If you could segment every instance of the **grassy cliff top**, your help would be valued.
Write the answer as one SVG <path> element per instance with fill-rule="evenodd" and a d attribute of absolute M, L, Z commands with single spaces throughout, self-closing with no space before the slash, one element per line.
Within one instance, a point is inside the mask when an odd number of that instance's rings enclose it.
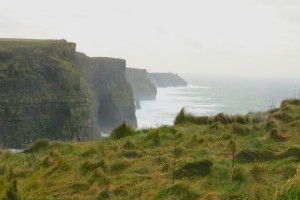
<path fill-rule="evenodd" d="M 26 39 L 10 38 L 0 38 L 0 42 L 23 42 L 23 43 L 27 42 L 32 43 L 32 42 L 36 43 L 40 43 L 51 42 L 59 41 L 60 40 L 50 39 Z"/>
<path fill-rule="evenodd" d="M 0 195 L 7 199 L 13 195 L 27 199 L 174 199 L 279 199 L 297 199 L 300 194 L 300 99 L 290 99 L 282 102 L 280 108 L 262 112 L 231 116 L 222 113 L 212 117 L 196 117 L 186 113 L 182 110 L 175 119 L 175 125 L 135 131 L 124 124 L 114 130 L 111 138 L 103 138 L 95 142 L 75 143 L 51 142 L 43 140 L 37 142 L 30 148 L 21 153 L 13 154 L 6 150 L 0 152 Z"/>
<path fill-rule="evenodd" d="M 67 40 L 55 40 L 49 39 L 45 40 L 41 39 L 42 40 L 36 39 L 23 39 L 5 38 L 0 38 L 0 51 L 4 51 L 11 50 L 16 48 L 35 47 L 45 47 L 59 44 L 60 43 L 68 43 L 74 45 L 75 45 L 75 43 L 71 43 L 66 41 Z"/>
<path fill-rule="evenodd" d="M 120 62 L 125 64 L 126 62 L 126 60 L 121 58 L 104 57 L 90 57 L 88 56 L 84 53 L 80 52 L 76 52 L 78 58 L 82 58 L 80 57 L 85 58 L 83 57 L 90 59 L 90 60 L 99 61 L 105 61 Z"/>

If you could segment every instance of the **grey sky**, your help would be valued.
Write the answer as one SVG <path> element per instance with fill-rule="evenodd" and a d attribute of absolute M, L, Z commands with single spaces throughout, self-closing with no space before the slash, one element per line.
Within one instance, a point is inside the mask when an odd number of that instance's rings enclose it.
<path fill-rule="evenodd" d="M 151 71 L 173 72 L 187 74 L 249 76 L 291 77 L 300 78 L 300 0 L 183 0 L 179 1 L 173 0 L 109 0 L 105 1 L 95 0 L 76 1 L 72 0 L 0 0 L 0 37 L 19 38 L 50 38 L 65 39 L 77 43 L 77 50 L 92 56 L 103 56 L 123 58 L 127 60 L 127 66 L 139 68 L 146 68 Z"/>

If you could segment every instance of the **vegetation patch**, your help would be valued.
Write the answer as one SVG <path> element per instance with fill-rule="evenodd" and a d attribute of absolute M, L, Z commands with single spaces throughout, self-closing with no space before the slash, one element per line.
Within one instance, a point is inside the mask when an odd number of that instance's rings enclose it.
<path fill-rule="evenodd" d="M 234 122 L 236 123 L 232 123 L 232 129 L 234 134 L 242 135 L 246 135 L 250 133 L 251 131 L 251 130 L 248 126 L 241 124 Z"/>
<path fill-rule="evenodd" d="M 191 163 L 187 163 L 181 167 L 175 170 L 174 174 L 175 178 L 193 177 L 202 176 L 208 175 L 211 171 L 211 166 L 212 168 L 213 164 L 211 161 L 207 160 L 203 160 L 201 161 L 193 162 Z"/>
<path fill-rule="evenodd" d="M 82 157 L 89 157 L 94 155 L 98 153 L 97 152 L 95 148 L 91 148 L 81 154 Z"/>
<path fill-rule="evenodd" d="M 4 196 L 3 200 L 23 200 L 22 196 L 18 190 L 18 187 L 17 182 L 18 181 L 14 180 L 11 185 L 6 191 L 5 194 L 5 198 Z"/>
<path fill-rule="evenodd" d="M 213 119 L 214 122 L 221 122 L 223 124 L 228 124 L 232 123 L 233 120 L 232 117 L 223 113 L 220 113 L 216 115 Z"/>
<path fill-rule="evenodd" d="M 114 172 L 118 172 L 124 170 L 128 167 L 129 167 L 129 163 L 127 161 L 123 160 L 118 160 L 114 162 L 113 162 L 110 167 L 111 171 Z"/>
<path fill-rule="evenodd" d="M 291 147 L 293 148 L 290 148 L 282 152 L 277 155 L 277 158 L 282 159 L 290 157 L 293 157 L 297 160 L 295 161 L 300 161 L 300 149 L 296 147 Z"/>
<path fill-rule="evenodd" d="M 275 159 L 275 154 L 274 156 L 273 152 L 266 150 L 248 149 L 244 149 L 246 150 L 241 150 L 241 151 L 237 153 L 236 158 L 240 161 L 249 162 L 262 161 L 266 161 L 270 160 Z"/>
<path fill-rule="evenodd" d="M 285 135 L 284 137 L 280 130 L 276 129 L 272 129 L 270 133 L 271 138 L 277 141 L 281 141 L 282 142 L 287 140 L 287 138 Z"/>
<path fill-rule="evenodd" d="M 177 125 L 185 123 L 191 123 L 200 125 L 204 125 L 209 123 L 210 122 L 210 118 L 207 116 L 200 116 L 196 117 L 191 114 L 185 112 L 184 108 L 183 107 L 177 115 L 174 121 L 174 125 Z"/>
<path fill-rule="evenodd" d="M 144 155 L 140 152 L 131 150 L 132 151 L 126 151 L 122 152 L 122 154 L 121 155 L 127 158 L 139 158 L 143 156 Z"/>
<path fill-rule="evenodd" d="M 163 200 L 167 199 L 172 200 L 193 200 L 198 198 L 199 196 L 200 195 L 188 187 L 190 186 L 181 183 L 177 183 L 165 188 L 164 188 L 156 195 L 154 199 L 157 200 Z"/>
<path fill-rule="evenodd" d="M 117 140 L 125 137 L 134 135 L 135 133 L 134 129 L 131 126 L 127 125 L 124 121 L 122 124 L 117 127 L 112 131 L 110 136 L 112 139 Z"/>
<path fill-rule="evenodd" d="M 33 145 L 31 145 L 28 149 L 24 150 L 24 153 L 32 153 L 40 151 L 46 149 L 48 146 L 49 148 L 49 141 L 45 139 L 41 139 L 37 140 Z"/>
<path fill-rule="evenodd" d="M 95 163 L 89 161 L 85 161 L 81 166 L 80 168 L 83 174 L 85 174 L 95 169 L 100 168 L 105 171 L 106 169 L 107 171 L 107 165 L 105 161 L 103 160 L 100 161 Z"/>

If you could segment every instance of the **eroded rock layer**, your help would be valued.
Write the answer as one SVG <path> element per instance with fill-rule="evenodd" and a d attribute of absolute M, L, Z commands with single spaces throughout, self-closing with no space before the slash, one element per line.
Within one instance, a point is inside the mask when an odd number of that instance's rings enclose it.
<path fill-rule="evenodd" d="M 87 140 L 96 139 L 99 135 L 99 130 L 93 113 L 92 100 L 92 96 L 84 80 L 80 77 L 80 73 L 74 66 L 76 44 L 67 42 L 64 40 L 28 40 L 0 39 L 0 145 L 5 147 L 16 148 L 22 148 L 40 138 L 56 139 L 63 140 Z"/>
<path fill-rule="evenodd" d="M 124 121 L 133 127 L 137 127 L 137 121 L 135 115 L 135 109 L 132 89 L 130 85 L 127 81 L 125 71 L 126 65 L 126 61 L 122 59 L 109 58 L 103 57 L 89 57 L 82 53 L 77 53 L 76 58 L 76 65 L 82 75 L 87 81 L 94 95 L 94 102 L 98 115 L 97 114 L 98 121 L 101 131 L 105 132 L 109 132 L 115 127 Z"/>
<path fill-rule="evenodd" d="M 147 74 L 147 70 L 145 69 L 126 68 L 126 75 L 127 81 L 131 84 L 133 91 L 135 101 L 151 100 L 155 100 L 156 98 L 157 91 L 156 87 L 151 81 Z"/>

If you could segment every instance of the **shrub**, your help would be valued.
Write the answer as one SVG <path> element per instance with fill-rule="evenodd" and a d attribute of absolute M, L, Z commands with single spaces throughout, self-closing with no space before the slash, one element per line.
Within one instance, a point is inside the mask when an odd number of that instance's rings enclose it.
<path fill-rule="evenodd" d="M 298 161 L 300 161 L 300 149 L 296 147 L 292 147 L 288 149 L 287 150 L 280 153 L 276 156 L 276 158 L 283 159 L 289 157 L 293 157 Z"/>
<path fill-rule="evenodd" d="M 210 119 L 208 116 L 197 116 L 199 117 L 195 117 L 193 121 L 196 123 L 194 124 L 203 125 L 208 124 Z"/>
<path fill-rule="evenodd" d="M 154 131 L 156 132 L 152 132 L 148 134 L 147 135 L 145 139 L 145 141 L 149 141 L 151 146 L 153 147 L 157 147 L 160 146 L 161 142 L 161 137 L 158 131 Z"/>
<path fill-rule="evenodd" d="M 100 161 L 95 163 L 89 162 L 91 161 L 86 161 L 82 164 L 80 168 L 83 174 L 85 174 L 97 168 L 100 168 L 104 170 L 104 172 L 107 168 L 107 165 L 105 161 L 103 160 Z"/>
<path fill-rule="evenodd" d="M 297 106 L 300 105 L 300 99 L 292 98 L 291 99 L 287 99 L 281 102 L 281 107 L 280 105 L 281 108 L 285 106 L 286 105 L 293 105 Z"/>
<path fill-rule="evenodd" d="M 274 113 L 274 116 L 275 118 L 280 120 L 284 122 L 289 122 L 293 120 L 293 117 L 286 112 L 282 111 L 277 111 L 279 112 Z"/>
<path fill-rule="evenodd" d="M 278 129 L 272 129 L 270 133 L 271 138 L 277 141 L 286 141 L 287 139 L 288 138 L 284 137 Z"/>
<path fill-rule="evenodd" d="M 201 161 L 194 162 L 190 163 L 187 163 L 181 167 L 176 170 L 175 170 L 174 174 L 175 178 L 192 177 L 204 176 L 209 174 L 211 170 L 211 168 L 213 164 L 211 161 L 207 160 L 203 160 Z"/>
<path fill-rule="evenodd" d="M 266 118 L 266 117 L 263 112 L 256 112 L 258 113 L 254 113 L 253 120 L 252 118 L 253 123 L 259 123 L 265 120 Z"/>
<path fill-rule="evenodd" d="M 243 125 L 238 123 L 234 123 L 230 126 L 232 126 L 233 133 L 240 135 L 246 135 L 250 133 L 250 128 L 245 125 Z"/>
<path fill-rule="evenodd" d="M 265 150 L 247 149 L 243 149 L 245 150 L 241 150 L 236 156 L 237 159 L 241 161 L 248 162 L 261 161 L 265 161 L 272 160 L 276 158 L 272 151 Z"/>
<path fill-rule="evenodd" d="M 122 148 L 123 147 L 124 149 L 131 150 L 135 149 L 135 142 L 132 140 L 128 140 L 123 144 Z"/>
<path fill-rule="evenodd" d="M 121 124 L 112 131 L 110 137 L 113 139 L 117 140 L 125 137 L 134 135 L 135 132 L 133 128 L 125 123 L 124 121 L 122 124 Z"/>
<path fill-rule="evenodd" d="M 264 146 L 264 142 L 260 139 L 256 138 L 254 142 L 252 144 L 252 148 L 262 148 Z"/>
<path fill-rule="evenodd" d="M 183 107 L 177 115 L 174 121 L 174 125 L 176 125 L 185 123 L 189 123 L 201 125 L 208 124 L 210 119 L 208 116 L 194 116 L 193 114 L 187 113 L 185 111 Z"/>
<path fill-rule="evenodd" d="M 228 124 L 232 122 L 232 121 L 231 117 L 223 113 L 221 113 L 217 114 L 214 118 L 214 121 L 217 122 L 221 122 L 223 124 Z"/>
<path fill-rule="evenodd" d="M 116 172 L 124 170 L 129 166 L 128 162 L 124 160 L 118 160 L 114 162 L 110 167 L 110 168 L 112 172 Z"/>
<path fill-rule="evenodd" d="M 176 125 L 181 124 L 185 122 L 185 111 L 183 107 L 177 115 L 174 121 L 174 125 Z"/>
<path fill-rule="evenodd" d="M 28 149 L 24 150 L 24 153 L 34 153 L 42 150 L 48 147 L 49 145 L 49 141 L 45 139 L 41 139 L 37 140 L 33 145 L 31 145 Z"/>
<path fill-rule="evenodd" d="M 248 123 L 248 119 L 247 121 L 246 117 L 239 115 L 238 115 L 234 117 L 234 121 L 237 123 L 241 124 L 245 124 Z"/>

